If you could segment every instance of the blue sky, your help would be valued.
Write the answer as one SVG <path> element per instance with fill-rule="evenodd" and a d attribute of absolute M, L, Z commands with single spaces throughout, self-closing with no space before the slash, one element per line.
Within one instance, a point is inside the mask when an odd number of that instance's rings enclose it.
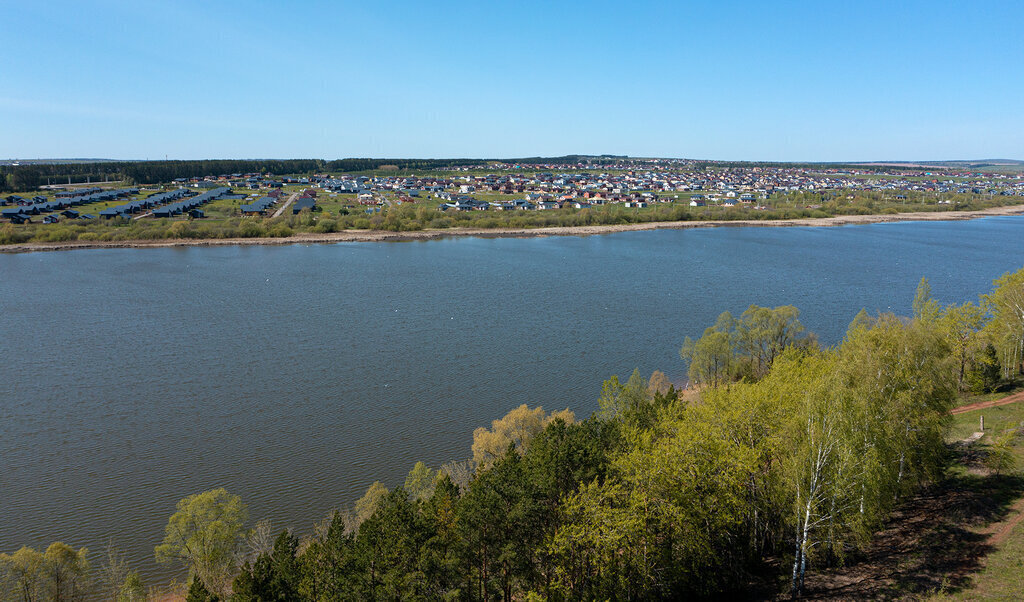
<path fill-rule="evenodd" d="M 551 156 L 573 153 L 745 160 L 822 161 L 1024 158 L 1024 2 L 861 1 L 575 2 L 405 2 L 122 0 L 21 2 L 1 0 L 0 157 L 194 158 L 487 157 Z"/>

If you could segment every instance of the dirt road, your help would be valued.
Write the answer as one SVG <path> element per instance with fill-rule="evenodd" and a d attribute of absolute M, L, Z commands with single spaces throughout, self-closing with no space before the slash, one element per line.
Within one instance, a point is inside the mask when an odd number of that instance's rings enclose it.
<path fill-rule="evenodd" d="M 951 414 L 955 415 L 977 410 L 1011 404 L 1024 400 L 1024 391 L 991 401 L 974 403 L 951 409 Z"/>

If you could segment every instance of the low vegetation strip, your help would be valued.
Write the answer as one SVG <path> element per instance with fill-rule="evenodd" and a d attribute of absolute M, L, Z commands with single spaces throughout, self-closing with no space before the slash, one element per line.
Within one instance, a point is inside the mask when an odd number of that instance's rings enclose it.
<path fill-rule="evenodd" d="M 715 220 L 650 222 L 627 224 L 522 228 L 490 228 L 468 227 L 402 231 L 380 230 L 352 230 L 317 232 L 318 225 L 326 225 L 309 217 L 297 216 L 264 220 L 257 218 L 241 218 L 240 225 L 222 230 L 193 222 L 177 221 L 170 223 L 177 233 L 166 236 L 163 230 L 155 232 L 142 225 L 137 233 L 113 230 L 114 237 L 108 240 L 87 236 L 52 241 L 0 243 L 0 252 L 22 252 L 101 248 L 130 248 L 231 245 L 265 245 L 355 242 L 412 241 L 464 236 L 485 237 L 587 236 L 620 232 L 713 227 L 830 227 L 908 221 L 951 221 L 1024 214 L 1024 204 L 971 211 L 921 212 L 884 215 L 867 215 L 768 220 Z M 313 231 L 295 231 L 310 227 Z"/>

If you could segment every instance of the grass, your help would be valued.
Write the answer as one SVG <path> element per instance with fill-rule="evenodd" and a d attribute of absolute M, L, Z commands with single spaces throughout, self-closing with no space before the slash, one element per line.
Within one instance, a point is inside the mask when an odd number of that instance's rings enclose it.
<path fill-rule="evenodd" d="M 1007 396 L 1024 390 L 1024 378 L 1019 377 L 1009 382 L 1003 383 L 994 391 L 990 393 L 974 394 L 967 395 L 958 402 L 958 405 L 966 405 L 970 404 L 997 400 Z"/>
<path fill-rule="evenodd" d="M 950 465 L 944 477 L 902 505 L 894 514 L 889 524 L 873 538 L 872 544 L 845 566 L 815 572 L 808 583 L 808 598 L 817 599 L 1018 600 L 1024 591 L 1024 522 L 1015 525 L 1024 512 L 1024 439 L 1019 435 L 1009 440 L 1009 452 L 1016 462 L 1015 467 L 996 473 L 988 469 L 986 461 L 997 439 L 1008 430 L 1024 425 L 1024 402 L 958 414 L 953 417 L 949 438 Z M 980 414 L 985 416 L 985 435 L 971 446 L 956 443 L 978 430 Z"/>
<path fill-rule="evenodd" d="M 1024 527 L 1018 527 L 997 548 L 985 557 L 982 569 L 973 576 L 970 587 L 952 593 L 940 592 L 931 599 L 936 600 L 1019 600 L 1024 594 Z"/>
<path fill-rule="evenodd" d="M 1002 534 L 1003 539 L 993 544 L 983 558 L 978 569 L 971 575 L 969 585 L 955 591 L 940 591 L 931 598 L 937 600 L 1019 600 L 1024 590 L 1024 525 L 1019 523 L 1006 533 L 1007 524 L 992 524 L 1001 520 L 1010 520 L 1023 509 L 1018 502 L 1024 498 L 1018 493 L 1013 500 L 1019 504 L 1014 509 L 975 530 L 988 534 L 993 532 Z M 955 417 L 952 437 L 958 437 L 965 433 L 978 431 L 980 415 L 984 415 L 986 424 L 985 435 L 976 445 L 972 454 L 967 454 L 963 462 L 953 468 L 965 475 L 982 473 L 979 479 L 992 479 L 1000 476 L 990 474 L 986 476 L 979 466 L 997 438 L 1011 429 L 1019 429 L 1024 423 L 1024 402 L 969 412 Z M 1016 469 L 1003 476 L 1007 478 L 1024 479 L 1024 439 L 1019 434 L 1010 441 L 1010 451 L 1015 461 Z"/>

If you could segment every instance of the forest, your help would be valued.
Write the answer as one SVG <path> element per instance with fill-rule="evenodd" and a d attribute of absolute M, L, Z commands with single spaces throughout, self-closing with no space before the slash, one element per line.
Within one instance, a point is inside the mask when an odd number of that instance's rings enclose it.
<path fill-rule="evenodd" d="M 468 459 L 432 468 L 417 462 L 401 485 L 376 482 L 352 506 L 332 512 L 306 536 L 250 518 L 242 498 L 219 488 L 182 498 L 154 552 L 157 560 L 188 574 L 187 600 L 612 600 L 802 596 L 808 573 L 855 559 L 904 500 L 942 477 L 949 461 L 950 411 L 963 393 L 991 391 L 1020 372 L 1024 342 L 1024 269 L 1003 275 L 977 303 L 940 305 L 922 278 L 909 316 L 857 314 L 839 344 L 824 348 L 800 322 L 796 307 L 750 307 L 737 317 L 725 312 L 699 336 L 684 339 L 679 354 L 688 367 L 689 387 L 680 391 L 660 372 L 604 381 L 596 413 L 579 421 L 569 409 L 551 412 L 522 405 L 474 432 Z M 28 547 L 0 557 L 0 595 L 6 600 L 147 599 L 148 591 L 137 573 L 113 555 L 94 566 L 89 551 L 56 542 L 41 552 Z M 994 452 L 992 459 L 1006 469 L 1007 457 Z"/>

